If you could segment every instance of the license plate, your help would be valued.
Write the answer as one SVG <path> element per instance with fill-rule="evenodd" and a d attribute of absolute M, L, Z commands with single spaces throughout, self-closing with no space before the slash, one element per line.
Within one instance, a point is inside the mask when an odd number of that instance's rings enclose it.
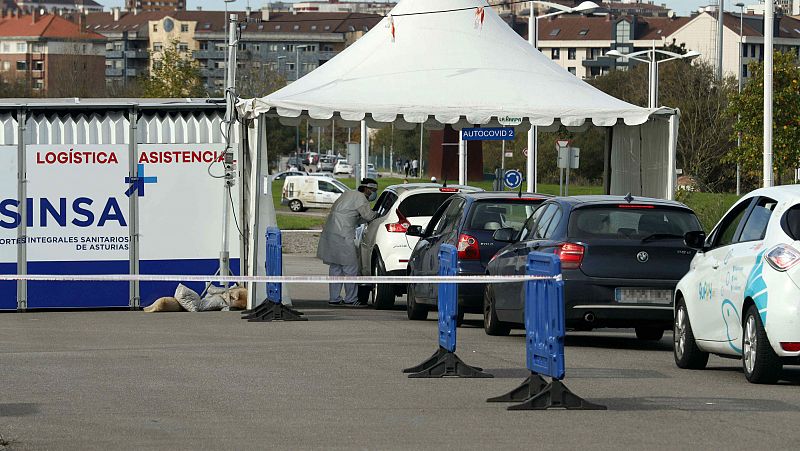
<path fill-rule="evenodd" d="M 673 294 L 672 290 L 663 290 L 640 288 L 615 288 L 615 300 L 620 303 L 664 304 L 671 304 Z"/>

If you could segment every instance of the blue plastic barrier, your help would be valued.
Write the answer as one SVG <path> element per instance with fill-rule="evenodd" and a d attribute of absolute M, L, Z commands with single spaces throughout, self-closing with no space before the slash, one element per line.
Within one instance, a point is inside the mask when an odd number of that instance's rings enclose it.
<path fill-rule="evenodd" d="M 438 286 L 438 313 L 439 343 L 441 347 L 450 352 L 455 352 L 456 348 L 457 314 L 457 285 L 454 283 L 440 283 Z M 455 276 L 457 272 L 457 250 L 454 245 L 445 244 L 441 246 L 439 253 L 439 270 L 438 274 L 441 276 Z"/>
<path fill-rule="evenodd" d="M 507 410 L 541 410 L 553 408 L 559 408 L 583 410 L 605 410 L 606 407 L 588 402 L 570 391 L 562 382 L 565 375 L 564 344 L 565 332 L 565 315 L 564 294 L 560 260 L 556 255 L 537 252 L 529 252 L 526 269 L 528 275 L 541 277 L 525 281 L 525 292 L 526 364 L 531 374 L 520 386 L 503 395 L 487 399 L 488 402 L 522 402 L 511 406 Z M 547 382 L 542 375 L 551 377 L 551 381 Z"/>
<path fill-rule="evenodd" d="M 278 282 L 268 282 L 267 287 L 267 299 L 254 308 L 243 312 L 243 319 L 253 322 L 288 321 L 304 321 L 308 319 L 301 317 L 304 314 L 282 304 L 282 284 Z M 281 232 L 278 227 L 271 226 L 266 229 L 266 253 L 265 270 L 267 276 L 282 276 L 282 241 Z"/>
<path fill-rule="evenodd" d="M 553 254 L 530 252 L 526 267 L 528 275 L 548 277 L 545 279 L 534 279 L 526 281 L 525 300 L 525 315 L 527 368 L 533 372 L 551 377 L 557 380 L 563 380 L 565 373 L 564 348 L 565 326 L 565 312 L 563 290 L 563 282 L 560 277 L 561 271 L 560 259 Z"/>
<path fill-rule="evenodd" d="M 474 378 L 488 378 L 494 376 L 483 372 L 481 368 L 468 365 L 455 355 L 458 307 L 456 283 L 438 283 L 438 316 L 439 348 L 429 359 L 414 367 L 404 369 L 403 373 L 411 373 L 408 377 L 415 378 L 459 377 Z M 454 245 L 444 244 L 440 249 L 438 256 L 439 260 L 439 276 L 453 276 L 457 274 L 458 257 L 457 250 Z"/>
<path fill-rule="evenodd" d="M 266 234 L 266 276 L 282 276 L 282 238 L 280 229 L 276 227 L 268 227 Z M 277 304 L 282 303 L 282 284 L 277 282 L 272 282 L 267 284 L 267 300 Z"/>

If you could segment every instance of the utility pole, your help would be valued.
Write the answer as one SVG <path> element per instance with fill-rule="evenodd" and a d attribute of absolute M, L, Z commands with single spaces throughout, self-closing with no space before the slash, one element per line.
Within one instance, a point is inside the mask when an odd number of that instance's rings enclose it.
<path fill-rule="evenodd" d="M 772 110 L 773 106 L 773 63 L 774 7 L 773 0 L 765 0 L 764 27 L 764 100 L 763 135 L 763 187 L 770 187 L 774 185 L 773 174 L 773 153 L 772 149 L 773 141 L 772 129 L 773 123 L 773 114 Z"/>
<path fill-rule="evenodd" d="M 716 76 L 718 80 L 722 80 L 723 74 L 722 65 L 723 67 L 723 47 L 724 15 L 724 0 L 718 0 L 719 2 L 718 8 L 717 39 L 717 51 L 716 60 L 717 58 Z"/>

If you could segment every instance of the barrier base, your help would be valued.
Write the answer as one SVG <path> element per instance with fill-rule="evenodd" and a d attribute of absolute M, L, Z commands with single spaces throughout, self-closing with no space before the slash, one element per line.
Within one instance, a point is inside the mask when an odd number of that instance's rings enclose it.
<path fill-rule="evenodd" d="M 509 406 L 507 410 L 544 410 L 554 408 L 559 408 L 571 410 L 606 410 L 607 407 L 589 402 L 571 392 L 560 380 L 552 380 L 544 388 L 541 392 L 520 404 Z"/>
<path fill-rule="evenodd" d="M 302 317 L 303 313 L 278 303 L 274 303 L 268 300 L 253 309 L 242 312 L 242 319 L 246 319 L 250 322 L 292 321 L 307 321 L 307 318 Z"/>
<path fill-rule="evenodd" d="M 465 363 L 454 353 L 449 351 L 442 347 L 438 347 L 440 348 L 428 359 L 419 365 L 409 368 L 403 370 L 403 373 L 410 373 L 408 378 L 431 378 L 452 377 L 475 378 L 492 378 L 493 375 L 483 372 L 482 368 L 470 366 Z"/>
<path fill-rule="evenodd" d="M 531 372 L 530 376 L 519 386 L 510 391 L 505 394 L 495 397 L 487 399 L 487 402 L 522 402 L 532 398 L 541 392 L 548 384 L 546 380 L 536 372 Z"/>

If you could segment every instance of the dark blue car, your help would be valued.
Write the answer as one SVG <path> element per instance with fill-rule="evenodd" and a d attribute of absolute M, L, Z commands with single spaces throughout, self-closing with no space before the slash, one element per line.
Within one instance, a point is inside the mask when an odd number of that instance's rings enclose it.
<path fill-rule="evenodd" d="M 607 327 L 634 328 L 638 338 L 646 340 L 661 339 L 665 329 L 672 327 L 674 289 L 678 281 L 688 270 L 695 251 L 684 244 L 684 234 L 702 229 L 694 212 L 683 204 L 674 201 L 602 195 L 555 198 L 542 204 L 520 231 L 502 229 L 495 232 L 495 239 L 512 243 L 498 252 L 488 265 L 488 273 L 492 275 L 525 275 L 528 254 L 533 251 L 557 254 L 561 260 L 564 289 L 566 327 L 582 330 Z M 484 327 L 488 335 L 507 335 L 510 328 L 524 323 L 524 283 L 502 283 L 487 285 L 484 303 Z"/>
<path fill-rule="evenodd" d="M 458 275 L 486 275 L 486 266 L 495 253 L 508 243 L 494 240 L 493 235 L 499 229 L 519 231 L 533 212 L 548 196 L 539 194 L 502 192 L 482 192 L 478 193 L 460 193 L 449 198 L 436 212 L 424 230 L 419 226 L 412 226 L 406 234 L 421 237 L 409 258 L 408 275 L 428 276 L 438 274 L 439 267 L 438 254 L 442 244 L 455 245 L 458 251 Z M 425 320 L 429 311 L 436 308 L 438 296 L 438 284 L 408 284 L 407 301 L 407 313 L 410 320 Z M 463 318 L 464 313 L 482 313 L 484 285 L 470 284 L 458 286 L 459 317 Z"/>

